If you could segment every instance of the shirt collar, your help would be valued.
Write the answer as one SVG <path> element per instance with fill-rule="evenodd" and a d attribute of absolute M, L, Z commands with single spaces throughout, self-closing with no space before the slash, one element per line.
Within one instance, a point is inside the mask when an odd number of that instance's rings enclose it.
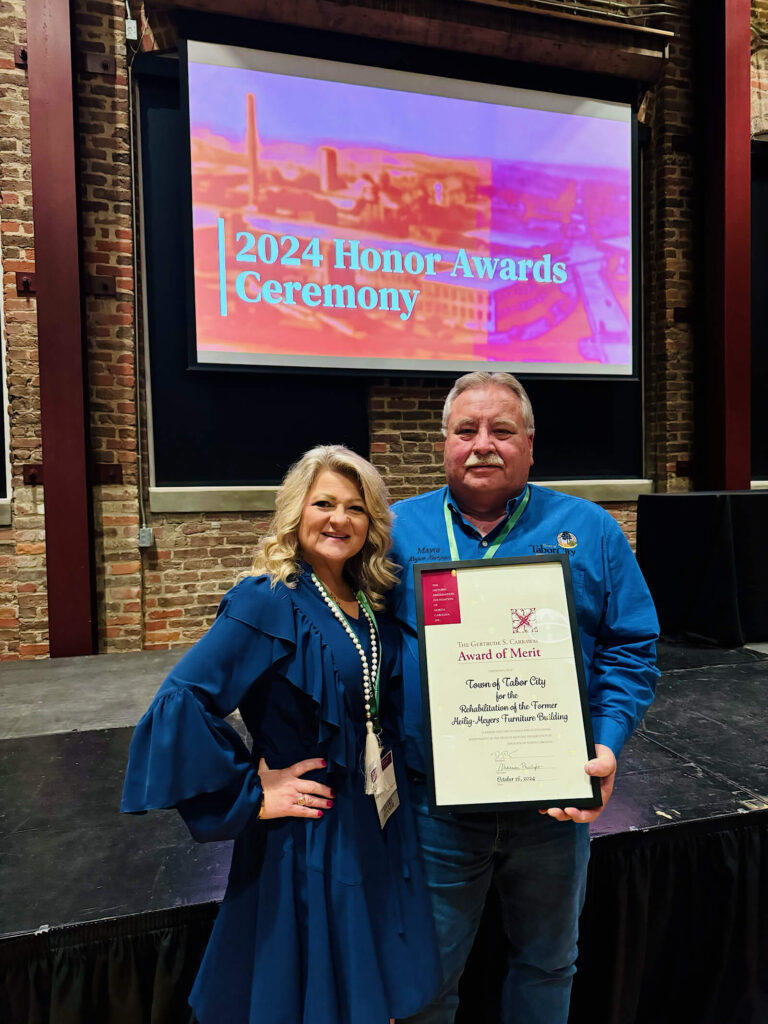
<path fill-rule="evenodd" d="M 524 494 L 528 484 L 526 484 L 519 493 L 508 500 L 506 507 L 506 514 L 505 519 L 512 514 L 517 504 L 521 499 Z M 446 490 L 448 506 L 451 511 L 463 518 L 463 514 L 460 509 L 457 502 L 451 492 L 450 487 L 446 486 Z"/>

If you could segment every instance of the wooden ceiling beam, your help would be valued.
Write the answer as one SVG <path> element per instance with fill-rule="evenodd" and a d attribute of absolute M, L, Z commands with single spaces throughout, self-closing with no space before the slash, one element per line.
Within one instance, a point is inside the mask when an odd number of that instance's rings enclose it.
<path fill-rule="evenodd" d="M 396 5 L 380 0 L 349 2 L 342 0 L 183 0 L 179 8 L 212 14 L 252 18 L 270 22 L 460 52 L 579 71 L 607 74 L 651 83 L 661 75 L 674 34 L 662 30 L 583 16 L 477 0 L 404 0 Z"/>

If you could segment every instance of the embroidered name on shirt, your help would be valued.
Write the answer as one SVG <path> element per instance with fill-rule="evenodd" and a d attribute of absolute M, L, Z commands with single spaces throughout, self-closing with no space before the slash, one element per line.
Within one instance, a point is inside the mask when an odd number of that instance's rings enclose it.
<path fill-rule="evenodd" d="M 409 562 L 415 562 L 436 561 L 447 560 L 447 556 L 442 551 L 440 547 L 432 546 L 419 546 L 415 555 L 410 556 Z"/>
<path fill-rule="evenodd" d="M 556 545 L 538 544 L 529 544 L 529 549 L 535 554 L 559 554 L 566 553 L 571 557 L 575 553 L 573 549 L 565 549 L 561 548 Z"/>

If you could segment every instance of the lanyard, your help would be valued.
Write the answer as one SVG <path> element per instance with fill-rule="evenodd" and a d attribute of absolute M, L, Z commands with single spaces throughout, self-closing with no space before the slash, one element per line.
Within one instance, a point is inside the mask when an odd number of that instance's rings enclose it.
<path fill-rule="evenodd" d="M 517 523 L 527 506 L 530 496 L 530 488 L 526 486 L 524 493 L 513 513 L 509 518 L 497 537 L 483 554 L 481 558 L 488 559 L 494 557 L 498 549 Z M 460 561 L 455 535 L 454 525 L 448 503 L 448 494 L 447 489 L 444 498 L 444 514 L 450 552 L 452 561 Z"/>
<path fill-rule="evenodd" d="M 380 727 L 378 723 L 381 665 L 383 653 L 378 626 L 373 609 L 370 605 L 367 598 L 361 589 L 356 595 L 358 602 L 364 609 L 367 613 L 375 635 L 375 641 L 378 647 L 378 653 L 374 683 L 374 700 L 371 709 L 371 717 L 375 724 L 376 730 L 379 731 Z M 375 652 L 372 644 L 372 658 Z"/>

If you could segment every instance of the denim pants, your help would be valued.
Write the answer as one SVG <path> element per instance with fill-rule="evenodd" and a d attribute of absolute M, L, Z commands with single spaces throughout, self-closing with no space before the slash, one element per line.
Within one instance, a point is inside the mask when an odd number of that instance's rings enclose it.
<path fill-rule="evenodd" d="M 538 810 L 465 815 L 429 814 L 425 783 L 414 780 L 409 788 L 425 862 L 440 946 L 444 987 L 433 1002 L 408 1020 L 408 1024 L 452 1024 L 458 1005 L 458 984 L 477 931 L 490 884 L 494 884 L 500 898 L 504 928 L 509 945 L 508 971 L 504 985 L 501 1024 L 567 1024 L 571 988 L 577 950 L 578 920 L 583 903 L 589 854 L 588 825 L 559 821 L 539 814 Z"/>

